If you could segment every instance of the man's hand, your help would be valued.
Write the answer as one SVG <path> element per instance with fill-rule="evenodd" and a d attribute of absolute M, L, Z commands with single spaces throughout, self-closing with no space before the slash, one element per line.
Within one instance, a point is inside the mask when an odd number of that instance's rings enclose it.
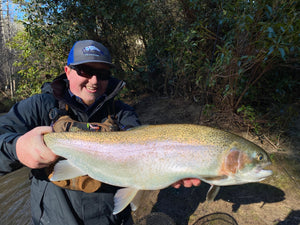
<path fill-rule="evenodd" d="M 188 179 L 184 179 L 177 182 L 171 185 L 175 188 L 180 188 L 181 184 L 182 185 L 187 188 L 194 186 L 198 186 L 202 183 L 201 182 L 199 179 L 193 178 L 186 178 Z"/>
<path fill-rule="evenodd" d="M 17 156 L 20 162 L 24 165 L 28 167 L 33 169 L 42 168 L 46 167 L 57 160 L 58 156 L 53 153 L 45 144 L 43 138 L 44 134 L 52 132 L 52 128 L 47 126 L 40 126 L 42 127 L 37 127 L 26 133 L 20 137 L 17 141 L 16 146 L 16 150 Z"/>

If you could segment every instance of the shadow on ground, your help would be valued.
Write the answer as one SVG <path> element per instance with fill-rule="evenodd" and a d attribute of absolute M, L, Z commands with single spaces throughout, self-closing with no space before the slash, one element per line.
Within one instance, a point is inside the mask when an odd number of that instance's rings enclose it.
<path fill-rule="evenodd" d="M 278 223 L 275 225 L 299 225 L 300 223 L 300 210 L 295 210 L 297 211 L 292 210 L 292 211 L 285 219 L 285 220 Z"/>
<path fill-rule="evenodd" d="M 281 190 L 273 186 L 267 184 L 257 183 L 247 184 L 243 185 L 222 187 L 219 193 L 215 200 L 221 199 L 225 201 L 233 203 L 232 207 L 232 211 L 235 212 L 239 209 L 241 205 L 256 203 L 262 202 L 261 208 L 266 203 L 271 203 L 283 201 L 285 198 L 285 193 Z"/>
<path fill-rule="evenodd" d="M 175 189 L 171 187 L 161 190 L 158 196 L 156 204 L 152 207 L 152 212 L 161 212 L 166 214 L 175 220 L 177 224 L 183 225 L 188 224 L 190 216 L 193 214 L 200 204 L 205 202 L 207 192 L 210 186 L 210 185 L 203 182 L 199 187 Z M 241 205 L 257 203 L 262 203 L 261 208 L 266 203 L 271 203 L 283 201 L 285 195 L 283 191 L 271 185 L 259 183 L 252 183 L 243 185 L 222 187 L 215 200 L 221 200 L 232 203 L 232 212 L 236 212 L 240 207 Z M 221 220 L 228 221 L 218 217 L 216 214 L 213 218 L 217 217 Z M 227 223 L 231 225 L 236 223 Z M 208 221 L 209 217 L 204 220 Z"/>

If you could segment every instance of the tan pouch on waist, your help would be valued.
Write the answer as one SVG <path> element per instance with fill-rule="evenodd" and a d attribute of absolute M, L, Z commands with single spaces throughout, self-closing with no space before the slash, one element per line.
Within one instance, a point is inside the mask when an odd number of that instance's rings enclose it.
<path fill-rule="evenodd" d="M 71 132 L 82 131 L 92 131 L 109 132 L 118 130 L 118 127 L 112 118 L 109 116 L 107 120 L 103 123 L 89 123 L 79 122 L 72 119 L 68 116 L 61 116 L 53 125 L 53 130 L 56 132 L 63 132 L 67 131 Z M 101 186 L 101 182 L 92 178 L 87 175 L 82 176 L 67 180 L 57 181 L 50 181 L 59 187 L 73 190 L 82 191 L 87 193 L 91 193 L 97 191 Z M 49 180 L 53 174 L 53 169 L 55 164 L 54 164 L 48 168 Z"/>
<path fill-rule="evenodd" d="M 83 176 L 82 176 L 67 180 L 57 181 L 51 181 L 51 182 L 60 187 L 72 190 L 82 191 L 87 193 L 91 193 L 97 191 L 101 186 L 101 182 L 92 178 L 87 175 Z M 49 179 L 53 176 L 53 172 L 51 172 L 48 177 Z"/>

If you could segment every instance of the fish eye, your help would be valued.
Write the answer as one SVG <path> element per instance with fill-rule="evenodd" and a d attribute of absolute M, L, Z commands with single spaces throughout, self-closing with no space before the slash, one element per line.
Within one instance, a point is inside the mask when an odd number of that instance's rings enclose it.
<path fill-rule="evenodd" d="M 257 155 L 257 159 L 258 161 L 262 161 L 263 159 L 263 154 L 262 153 L 258 153 Z"/>

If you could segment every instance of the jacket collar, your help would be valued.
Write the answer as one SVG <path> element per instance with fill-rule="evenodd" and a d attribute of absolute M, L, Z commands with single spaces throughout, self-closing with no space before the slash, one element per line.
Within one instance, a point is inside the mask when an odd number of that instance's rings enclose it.
<path fill-rule="evenodd" d="M 52 93 L 57 100 L 60 100 L 82 111 L 86 111 L 84 106 L 77 101 L 73 99 L 69 93 L 69 83 L 67 79 L 66 74 L 64 73 L 54 79 L 52 83 L 45 83 L 42 88 L 42 92 Z M 123 81 L 119 80 L 116 78 L 110 78 L 107 89 L 104 95 L 93 105 L 92 109 L 88 109 L 90 116 L 96 112 L 101 108 L 104 103 L 114 98 L 122 89 L 125 85 L 126 83 Z"/>

